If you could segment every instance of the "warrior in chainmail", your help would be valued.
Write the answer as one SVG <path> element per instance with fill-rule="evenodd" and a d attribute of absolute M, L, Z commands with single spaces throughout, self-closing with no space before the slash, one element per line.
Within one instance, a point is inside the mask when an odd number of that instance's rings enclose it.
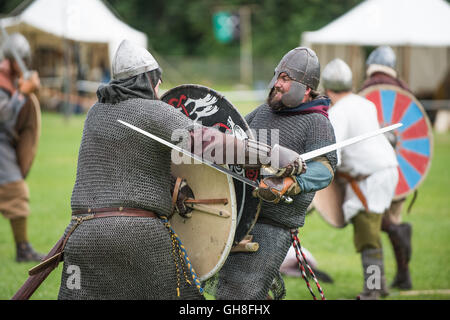
<path fill-rule="evenodd" d="M 99 87 L 97 92 L 98 102 L 89 110 L 85 122 L 79 154 L 76 180 L 72 195 L 71 203 L 73 218 L 66 230 L 66 237 L 63 243 L 64 261 L 59 299 L 202 299 L 200 284 L 196 285 L 179 252 L 167 221 L 175 213 L 190 217 L 182 202 L 172 200 L 193 195 L 187 184 L 181 184 L 179 191 L 182 195 L 173 196 L 171 170 L 171 149 L 120 124 L 117 120 L 124 120 L 169 142 L 175 129 L 186 129 L 192 141 L 203 135 L 200 151 L 191 149 L 197 143 L 190 141 L 191 151 L 218 163 L 242 163 L 235 158 L 227 155 L 229 148 L 222 145 L 223 159 L 212 157 L 214 148 L 221 143 L 232 143 L 235 149 L 245 150 L 244 164 L 250 164 L 249 159 L 258 159 L 254 165 L 260 166 L 263 161 L 271 165 L 271 147 L 255 142 L 236 138 L 211 140 L 203 138 L 209 135 L 217 137 L 217 130 L 200 126 L 169 105 L 159 100 L 157 95 L 161 77 L 161 70 L 157 62 L 147 50 L 124 40 L 116 52 L 112 67 L 113 79 L 109 84 Z M 281 175 L 301 168 L 301 158 L 273 168 Z M 283 152 L 288 152 L 287 148 L 277 147 Z"/>
<path fill-rule="evenodd" d="M 315 192 L 329 185 L 333 178 L 336 164 L 336 152 L 331 152 L 306 162 L 307 170 L 297 172 L 289 177 L 274 179 L 270 177 L 262 179 L 260 184 L 279 190 L 283 194 L 291 196 L 294 200 L 290 204 L 274 200 L 274 196 L 262 187 L 253 193 L 263 200 L 259 217 L 251 232 L 254 241 L 259 243 L 258 252 L 236 252 L 229 255 L 226 262 L 215 278 L 207 283 L 206 289 L 218 299 L 267 299 L 271 288 L 275 299 L 282 299 L 285 294 L 284 283 L 279 273 L 279 269 L 292 243 L 292 231 L 303 226 L 307 209 L 313 199 Z M 327 115 L 329 99 L 316 93 L 320 76 L 320 65 L 315 52 L 308 48 L 299 47 L 288 52 L 281 60 L 275 70 L 275 74 L 269 86 L 270 91 L 267 101 L 245 117 L 250 127 L 256 134 L 278 129 L 279 144 L 300 154 L 335 143 L 334 132 Z M 270 140 L 272 135 L 265 137 L 258 136 L 258 140 L 267 139 L 269 145 L 275 142 Z"/>
<path fill-rule="evenodd" d="M 25 180 L 33 162 L 34 154 L 31 149 L 27 147 L 24 154 L 18 152 L 19 142 L 26 143 L 38 140 L 38 133 L 32 130 L 35 127 L 28 127 L 24 125 L 32 112 L 29 95 L 39 89 L 40 81 L 37 72 L 32 72 L 29 78 L 25 80 L 16 58 L 22 59 L 25 64 L 29 66 L 31 62 L 31 51 L 29 43 L 21 33 L 13 33 L 2 44 L 2 53 L 4 57 L 0 63 L 0 213 L 10 221 L 16 246 L 16 262 L 40 261 L 43 257 L 34 250 L 29 241 L 27 227 L 30 213 L 29 198 L 29 190 Z M 26 136 L 22 133 L 27 130 Z M 13 56 L 14 50 L 17 56 Z M 28 142 L 23 140 L 28 138 Z"/>

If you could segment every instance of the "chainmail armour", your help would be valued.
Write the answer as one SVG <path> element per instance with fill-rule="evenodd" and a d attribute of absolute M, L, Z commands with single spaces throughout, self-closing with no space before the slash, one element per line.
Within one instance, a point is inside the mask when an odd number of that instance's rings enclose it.
<path fill-rule="evenodd" d="M 310 193 L 302 193 L 294 197 L 293 203 L 289 204 L 282 203 L 274 204 L 263 201 L 259 220 L 250 233 L 254 236 L 252 240 L 260 244 L 258 251 L 253 253 L 231 253 L 223 267 L 215 277 L 205 284 L 206 290 L 218 299 L 266 299 L 269 291 L 272 290 L 275 299 L 282 299 L 285 293 L 282 279 L 279 275 L 279 269 L 292 243 L 290 229 L 303 227 L 306 211 L 316 192 Z M 279 144 L 295 151 L 300 154 L 314 150 L 327 145 L 335 143 L 334 131 L 330 122 L 325 116 L 317 113 L 283 115 L 273 112 L 267 104 L 263 104 L 248 115 L 246 119 L 251 129 L 255 129 L 258 141 L 265 138 L 269 145 L 277 141 L 271 141 L 270 129 L 279 129 Z M 334 171 L 337 163 L 336 152 L 331 152 L 326 155 Z M 258 129 L 267 129 L 267 137 L 261 137 Z"/>
<path fill-rule="evenodd" d="M 98 90 L 99 100 L 89 111 L 85 123 L 79 155 L 76 182 L 73 190 L 71 205 L 73 210 L 110 207 L 128 207 L 144 209 L 155 212 L 158 216 L 168 216 L 171 211 L 170 177 L 171 163 L 171 149 L 117 122 L 120 119 L 170 141 L 173 129 L 189 127 L 193 121 L 162 101 L 143 99 L 141 93 L 139 98 L 130 91 L 120 89 L 124 82 L 118 83 L 120 94 L 116 95 L 117 90 L 109 86 Z M 172 255 L 172 243 L 168 230 L 158 218 L 116 217 L 108 217 L 84 221 L 71 235 L 64 250 L 64 264 L 59 299 L 176 299 L 179 286 L 181 299 L 202 299 L 197 287 L 186 284 L 184 271 L 188 272 L 184 264 L 177 255 Z M 72 286 L 73 272 L 72 266 L 78 267 L 80 271 L 79 277 L 81 281 L 79 288 Z M 146 81 L 138 76 L 135 84 L 128 85 L 127 89 L 142 85 Z M 190 274 L 186 274 L 188 279 L 192 280 Z M 70 222 L 67 232 L 74 222 Z"/>
<path fill-rule="evenodd" d="M 247 116 L 246 119 L 251 129 L 256 130 L 257 140 L 266 139 L 268 144 L 277 143 L 294 151 L 301 154 L 335 143 L 334 131 L 330 122 L 326 117 L 318 113 L 283 115 L 273 112 L 267 104 L 263 104 Z M 306 211 L 316 193 L 312 192 L 310 193 L 302 193 L 297 196 L 293 197 L 294 201 L 290 204 L 282 203 L 274 204 L 263 201 L 260 217 L 264 217 L 284 226 L 287 228 L 296 228 L 303 227 Z M 330 152 L 325 155 L 329 161 L 334 171 L 337 161 L 336 152 Z M 279 141 L 272 142 L 270 131 L 273 129 L 279 130 Z M 260 129 L 267 129 L 267 136 L 262 137 Z"/>

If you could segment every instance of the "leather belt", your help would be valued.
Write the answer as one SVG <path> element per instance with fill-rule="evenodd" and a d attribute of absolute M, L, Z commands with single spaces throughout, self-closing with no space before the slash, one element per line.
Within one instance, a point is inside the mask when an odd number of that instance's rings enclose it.
<path fill-rule="evenodd" d="M 139 217 L 148 217 L 155 218 L 159 217 L 153 212 L 147 210 L 135 208 L 121 207 L 114 207 L 112 208 L 91 208 L 78 210 L 74 210 L 72 213 L 73 216 L 84 214 L 93 214 L 95 218 L 108 217 L 116 216 Z"/>
<path fill-rule="evenodd" d="M 52 250 L 52 252 L 47 255 L 44 261 L 29 270 L 29 275 L 31 276 L 41 272 L 49 268 L 54 269 L 62 260 L 65 246 L 71 235 L 81 223 L 87 220 L 109 217 L 141 217 L 158 218 L 158 215 L 153 212 L 142 209 L 118 207 L 116 208 L 92 208 L 72 211 L 72 220 L 77 221 L 68 232 L 66 235 L 61 238 Z M 79 216 L 77 215 L 88 214 L 85 216 Z"/>
<path fill-rule="evenodd" d="M 369 212 L 369 210 L 367 200 L 363 193 L 358 184 L 358 182 L 363 180 L 367 178 L 369 176 L 363 176 L 353 177 L 346 173 L 342 172 L 338 172 L 338 176 L 343 178 L 349 182 L 352 188 L 356 195 L 363 205 L 366 211 Z"/>

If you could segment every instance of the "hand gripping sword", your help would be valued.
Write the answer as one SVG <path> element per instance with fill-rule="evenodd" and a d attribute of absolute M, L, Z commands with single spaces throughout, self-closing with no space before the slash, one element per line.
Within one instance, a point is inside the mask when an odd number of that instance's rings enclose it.
<path fill-rule="evenodd" d="M 259 182 L 251 180 L 234 172 L 212 162 L 188 151 L 165 140 L 122 120 L 116 120 L 120 123 L 154 140 L 188 156 L 199 162 L 207 165 L 215 169 L 255 188 L 259 188 Z M 398 128 L 402 126 L 401 122 L 386 127 L 375 130 L 374 131 L 359 135 L 349 139 L 333 144 L 299 155 L 305 162 L 319 156 L 338 149 L 346 147 L 353 144 L 373 137 L 378 135 Z M 293 202 L 292 198 L 283 195 L 283 200 L 288 203 Z"/>

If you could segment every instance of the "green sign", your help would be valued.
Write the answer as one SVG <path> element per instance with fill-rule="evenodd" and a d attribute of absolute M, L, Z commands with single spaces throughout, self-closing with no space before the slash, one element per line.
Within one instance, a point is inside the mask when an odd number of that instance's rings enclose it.
<path fill-rule="evenodd" d="M 236 16 L 229 12 L 223 11 L 218 11 L 213 16 L 213 23 L 214 33 L 217 40 L 222 43 L 228 43 L 234 39 L 236 24 L 237 26 Z"/>

